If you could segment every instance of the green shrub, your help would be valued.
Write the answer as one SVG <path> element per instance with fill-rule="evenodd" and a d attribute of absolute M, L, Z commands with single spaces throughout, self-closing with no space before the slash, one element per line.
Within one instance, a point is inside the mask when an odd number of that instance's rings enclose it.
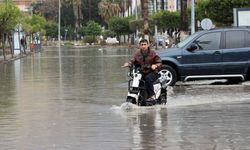
<path fill-rule="evenodd" d="M 104 40 L 105 39 L 108 37 L 115 37 L 116 35 L 116 33 L 110 30 L 105 30 L 103 33 Z"/>
<path fill-rule="evenodd" d="M 87 43 L 93 43 L 97 42 L 96 36 L 85 36 L 84 38 L 84 42 Z"/>
<path fill-rule="evenodd" d="M 66 48 L 72 48 L 74 44 L 70 42 L 65 42 L 64 45 Z"/>

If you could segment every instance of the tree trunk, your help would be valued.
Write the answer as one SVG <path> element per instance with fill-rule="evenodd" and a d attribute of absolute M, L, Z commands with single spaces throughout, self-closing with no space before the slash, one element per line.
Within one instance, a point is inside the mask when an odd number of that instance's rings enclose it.
<path fill-rule="evenodd" d="M 181 25 L 180 29 L 183 31 L 187 32 L 188 30 L 188 21 L 187 6 L 187 0 L 181 0 Z"/>
<path fill-rule="evenodd" d="M 164 0 L 161 0 L 161 10 L 164 10 L 165 6 L 164 8 Z"/>
<path fill-rule="evenodd" d="M 5 45 L 5 35 L 6 34 L 2 33 L 2 47 L 3 51 L 4 61 L 6 60 L 6 56 Z"/>
<path fill-rule="evenodd" d="M 124 41 L 125 44 L 126 42 L 126 35 L 123 35 Z"/>
<path fill-rule="evenodd" d="M 188 14 L 187 9 L 187 0 L 181 0 L 181 22 L 180 31 L 181 29 L 180 33 L 181 31 L 180 35 L 180 39 L 181 41 L 190 34 L 188 34 L 188 16 L 187 12 Z"/>
<path fill-rule="evenodd" d="M 88 10 L 89 16 L 89 20 L 91 20 L 91 15 L 92 9 L 91 0 L 88 0 L 88 6 L 89 6 Z"/>
<path fill-rule="evenodd" d="M 7 36 L 8 38 L 8 42 L 10 47 L 11 57 L 12 58 L 14 58 L 14 51 L 11 38 L 11 35 L 8 34 Z"/>
<path fill-rule="evenodd" d="M 81 0 L 75 0 L 73 3 L 73 9 L 75 20 L 75 27 L 78 32 L 80 28 L 81 27 L 81 23 L 83 19 L 83 17 L 81 9 L 82 4 Z"/>
<path fill-rule="evenodd" d="M 142 13 L 144 28 L 144 38 L 148 40 L 149 42 L 149 33 L 150 35 L 149 27 L 149 23 L 148 19 L 149 15 L 148 6 L 148 0 L 141 0 Z"/>

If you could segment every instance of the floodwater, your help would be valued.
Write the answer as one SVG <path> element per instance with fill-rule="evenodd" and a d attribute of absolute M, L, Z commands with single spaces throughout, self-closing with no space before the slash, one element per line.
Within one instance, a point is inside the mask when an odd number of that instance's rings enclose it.
<path fill-rule="evenodd" d="M 133 106 L 132 110 L 126 112 L 123 108 L 127 90 L 127 69 L 119 67 L 130 57 L 133 50 L 125 49 L 106 48 L 72 49 L 62 48 L 60 54 L 57 48 L 45 48 L 44 52 L 35 54 L 8 64 L 0 64 L 0 150 L 7 150 L 124 150 L 158 150 L 162 149 L 177 150 L 247 150 L 250 146 L 250 82 L 233 85 L 228 85 L 221 81 L 206 81 L 179 83 L 173 88 L 168 88 L 168 102 L 166 106 L 141 107 Z"/>

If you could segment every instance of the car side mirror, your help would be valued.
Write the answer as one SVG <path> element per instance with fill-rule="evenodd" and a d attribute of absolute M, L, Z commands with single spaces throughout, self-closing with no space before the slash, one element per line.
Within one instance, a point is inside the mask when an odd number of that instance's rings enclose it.
<path fill-rule="evenodd" d="M 196 44 L 194 43 L 193 43 L 186 49 L 191 52 L 197 49 L 198 48 Z"/>

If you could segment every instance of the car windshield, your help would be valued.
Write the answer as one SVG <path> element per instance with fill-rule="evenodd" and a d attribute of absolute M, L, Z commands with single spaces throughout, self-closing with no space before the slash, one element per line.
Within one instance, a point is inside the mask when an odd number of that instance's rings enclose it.
<path fill-rule="evenodd" d="M 180 48 L 184 47 L 187 43 L 188 43 L 195 37 L 200 33 L 198 32 L 195 33 L 189 36 L 181 42 L 177 44 L 177 47 Z"/>

